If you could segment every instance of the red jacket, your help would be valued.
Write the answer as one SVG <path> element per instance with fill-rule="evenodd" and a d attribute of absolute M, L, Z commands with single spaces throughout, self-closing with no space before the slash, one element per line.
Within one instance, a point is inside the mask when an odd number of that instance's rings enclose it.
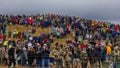
<path fill-rule="evenodd" d="M 34 19 L 30 17 L 27 18 L 27 23 L 29 24 L 33 23 Z"/>
<path fill-rule="evenodd" d="M 81 49 L 84 49 L 85 47 L 85 45 L 83 43 L 81 46 Z"/>
<path fill-rule="evenodd" d="M 110 32 L 110 28 L 109 27 L 105 29 L 107 30 L 105 31 Z"/>

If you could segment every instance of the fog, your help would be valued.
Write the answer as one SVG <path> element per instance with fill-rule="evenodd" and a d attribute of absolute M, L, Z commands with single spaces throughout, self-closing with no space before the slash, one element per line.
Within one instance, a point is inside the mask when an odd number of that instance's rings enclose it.
<path fill-rule="evenodd" d="M 41 13 L 39 14 L 53 13 L 63 15 L 69 15 L 76 16 L 84 18 L 92 19 L 96 20 L 112 22 L 112 23 L 116 23 L 120 24 L 120 0 L 0 0 L 0 14 L 36 14 Z"/>

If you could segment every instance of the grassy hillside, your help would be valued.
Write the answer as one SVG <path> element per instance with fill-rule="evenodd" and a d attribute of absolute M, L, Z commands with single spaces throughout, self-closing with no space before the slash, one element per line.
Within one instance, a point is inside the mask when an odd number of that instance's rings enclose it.
<path fill-rule="evenodd" d="M 8 27 L 7 25 L 7 29 L 8 31 L 12 31 L 12 32 L 16 29 L 22 31 L 27 31 L 31 29 L 36 29 L 36 33 L 34 34 L 31 35 L 33 36 L 38 36 L 43 33 L 49 33 L 49 29 L 51 28 L 46 28 L 42 29 L 41 27 L 37 28 L 39 27 L 28 26 L 28 27 L 20 25 L 9 25 Z M 68 36 L 62 39 L 53 38 L 54 42 L 53 44 L 52 42 L 52 47 L 54 47 L 54 45 L 57 41 L 58 42 L 61 44 L 65 44 L 65 41 L 69 39 L 73 39 L 72 35 L 68 35 Z M 8 41 L 8 36 L 7 39 Z M 15 40 L 17 40 L 16 38 Z"/>

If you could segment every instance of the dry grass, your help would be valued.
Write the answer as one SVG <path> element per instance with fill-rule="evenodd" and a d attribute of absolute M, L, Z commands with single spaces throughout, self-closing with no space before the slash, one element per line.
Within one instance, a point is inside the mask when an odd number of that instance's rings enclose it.
<path fill-rule="evenodd" d="M 31 29 L 36 29 L 36 33 L 34 34 L 31 35 L 33 36 L 39 36 L 41 34 L 45 33 L 49 33 L 49 29 L 51 28 L 46 28 L 42 29 L 41 27 L 37 28 L 39 27 L 28 26 L 28 27 L 20 25 L 9 25 L 8 27 L 7 25 L 7 29 L 8 31 L 12 31 L 12 32 L 16 29 L 22 31 L 27 31 Z M 65 44 L 66 40 L 70 39 L 74 39 L 72 37 L 72 35 L 66 35 L 68 36 L 62 39 L 53 38 L 54 41 L 55 42 L 50 45 L 53 47 L 55 46 L 53 45 L 57 42 L 59 42 L 61 44 Z M 8 36 L 6 39 L 8 40 Z M 16 38 L 15 40 L 17 40 Z"/>

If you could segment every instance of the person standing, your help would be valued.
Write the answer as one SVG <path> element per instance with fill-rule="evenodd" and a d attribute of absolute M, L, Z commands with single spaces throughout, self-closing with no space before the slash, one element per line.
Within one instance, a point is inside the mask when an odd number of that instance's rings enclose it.
<path fill-rule="evenodd" d="M 109 63 L 111 59 L 111 57 L 112 51 L 110 43 L 109 45 L 107 41 L 106 46 L 106 55 Z"/>
<path fill-rule="evenodd" d="M 50 66 L 50 61 L 49 57 L 50 51 L 47 45 L 48 44 L 44 44 L 42 49 L 41 52 L 42 64 L 42 68 L 49 68 Z"/>
<path fill-rule="evenodd" d="M 72 60 L 71 61 L 72 53 L 70 49 L 70 47 L 66 47 L 65 50 L 64 54 L 63 52 L 64 58 L 65 68 L 70 68 L 72 66 L 70 65 Z"/>
<path fill-rule="evenodd" d="M 2 62 L 3 64 L 8 65 L 8 61 L 7 63 L 8 59 L 8 50 L 7 46 L 4 46 L 2 49 L 2 55 L 3 53 L 2 58 Z"/>
<path fill-rule="evenodd" d="M 0 65 L 2 62 L 2 58 L 3 54 L 2 50 L 2 46 L 0 46 Z"/>
<path fill-rule="evenodd" d="M 117 46 L 115 46 L 113 51 L 113 55 L 115 60 L 114 59 L 114 63 L 116 59 L 117 61 L 120 54 L 119 47 Z"/>
<path fill-rule="evenodd" d="M 62 58 L 63 52 L 61 48 L 60 49 L 60 45 L 56 45 L 56 49 L 54 49 L 55 61 L 58 68 L 62 68 Z"/>
<path fill-rule="evenodd" d="M 92 68 L 95 68 L 96 67 L 97 59 L 97 55 L 98 55 L 96 50 L 95 47 L 91 47 L 90 52 L 88 55 L 90 56 L 88 56 L 90 59 L 90 64 Z"/>
<path fill-rule="evenodd" d="M 36 50 L 36 54 L 35 52 L 36 56 L 36 65 L 39 66 L 39 64 L 41 68 L 42 67 L 42 63 L 41 56 L 41 51 L 42 47 L 39 43 Z"/>
<path fill-rule="evenodd" d="M 27 63 L 27 55 L 28 51 L 24 46 L 22 49 L 23 52 L 21 58 L 22 64 L 24 67 Z"/>
<path fill-rule="evenodd" d="M 106 59 L 106 52 L 105 47 L 101 47 L 101 51 L 100 54 L 101 58 L 101 62 L 104 62 Z"/>
<path fill-rule="evenodd" d="M 28 59 L 28 62 L 29 66 L 32 66 L 33 62 L 34 62 L 35 54 L 33 47 L 30 47 L 30 48 L 27 55 Z"/>
<path fill-rule="evenodd" d="M 81 56 L 80 54 L 81 60 L 82 68 L 87 68 L 88 58 L 86 49 L 84 48 L 81 52 Z"/>
<path fill-rule="evenodd" d="M 9 64 L 10 67 L 12 64 L 13 63 L 14 68 L 16 64 L 15 56 L 16 50 L 16 46 L 12 45 L 12 46 L 8 51 Z"/>

